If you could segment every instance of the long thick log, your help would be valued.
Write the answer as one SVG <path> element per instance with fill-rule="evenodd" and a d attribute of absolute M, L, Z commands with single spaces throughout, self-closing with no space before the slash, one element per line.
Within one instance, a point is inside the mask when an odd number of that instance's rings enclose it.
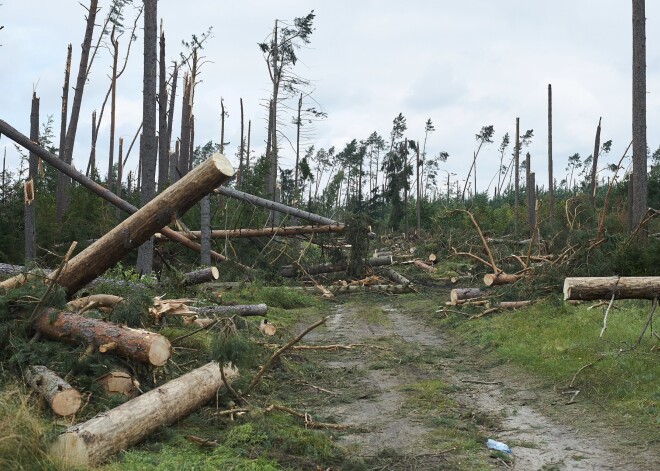
<path fill-rule="evenodd" d="M 411 281 L 396 271 L 391 268 L 386 268 L 384 271 L 387 277 L 396 283 L 407 286 L 411 284 Z"/>
<path fill-rule="evenodd" d="M 133 399 L 111 410 L 102 413 L 86 422 L 72 426 L 56 438 L 50 449 L 50 455 L 68 467 L 83 467 L 92 466 L 104 462 L 115 453 L 140 442 L 161 426 L 171 424 L 185 417 L 215 397 L 217 390 L 223 386 L 222 375 L 218 363 L 212 362 Z M 239 375 L 236 370 L 225 368 L 224 375 L 229 382 Z"/>
<path fill-rule="evenodd" d="M 165 190 L 139 210 L 114 228 L 100 239 L 70 260 L 59 275 L 57 282 L 71 295 L 114 265 L 133 249 L 138 247 L 147 240 L 157 231 L 169 223 L 176 215 L 184 213 L 210 191 L 233 175 L 233 170 L 230 163 L 222 154 L 217 153 L 195 168 L 176 183 Z"/>
<path fill-rule="evenodd" d="M 249 194 L 232 188 L 224 187 L 220 187 L 215 190 L 218 194 L 248 202 L 254 205 L 293 216 L 297 218 L 304 219 L 317 224 L 326 225 L 339 225 L 337 221 L 318 215 L 305 211 L 301 210 Z"/>
<path fill-rule="evenodd" d="M 215 267 L 210 267 L 183 274 L 183 283 L 185 286 L 189 286 L 217 280 L 219 277 L 219 270 Z"/>
<path fill-rule="evenodd" d="M 198 314 L 209 316 L 230 316 L 235 315 L 243 317 L 252 316 L 267 316 L 268 306 L 265 304 L 255 304 L 253 305 L 216 306 L 192 308 L 190 309 Z"/>
<path fill-rule="evenodd" d="M 72 343 L 83 343 L 93 346 L 103 352 L 111 351 L 126 358 L 155 366 L 163 366 L 168 360 L 171 353 L 171 345 L 167 338 L 159 334 L 144 330 L 130 328 L 125 326 L 120 326 L 97 319 L 87 318 L 80 315 L 68 312 L 59 312 L 53 309 L 47 309 L 40 312 L 35 321 L 34 328 L 46 338 Z"/>
<path fill-rule="evenodd" d="M 36 155 L 58 170 L 71 178 L 116 207 L 130 214 L 137 212 L 137 208 L 124 200 L 120 198 L 108 189 L 100 185 L 90 178 L 79 172 L 72 166 L 66 163 L 57 156 L 49 152 L 15 129 L 3 120 L 0 120 L 0 134 L 6 136 L 18 144 Z M 163 227 L 160 232 L 169 239 L 198 252 L 202 249 L 200 246 L 185 237 L 181 236 L 167 227 Z M 222 261 L 227 258 L 213 251 L 211 254 L 216 261 Z"/>
<path fill-rule="evenodd" d="M 309 226 L 268 227 L 260 229 L 255 229 L 215 230 L 211 230 L 211 238 L 238 238 L 269 237 L 278 236 L 282 237 L 311 234 L 336 233 L 341 233 L 345 232 L 346 226 L 338 223 L 333 225 Z M 201 238 L 201 231 L 178 232 L 189 239 L 197 239 Z"/>
<path fill-rule="evenodd" d="M 451 290 L 450 295 L 450 300 L 452 305 L 456 305 L 460 301 L 465 301 L 463 300 L 478 298 L 485 294 L 478 288 L 457 288 Z"/>
<path fill-rule="evenodd" d="M 522 277 L 520 275 L 508 274 L 501 272 L 497 274 L 488 274 L 484 275 L 483 281 L 486 286 L 494 286 L 514 283 Z"/>
<path fill-rule="evenodd" d="M 82 403 L 82 399 L 79 392 L 56 374 L 56 373 L 44 366 L 38 365 L 27 367 L 25 374 L 25 378 L 27 383 L 45 399 L 55 414 L 62 416 L 68 416 L 76 413 L 79 409 Z"/>
<path fill-rule="evenodd" d="M 329 263 L 304 267 L 303 268 L 307 275 L 314 275 L 344 271 L 348 268 L 348 261 L 343 261 L 336 263 Z M 392 256 L 384 256 L 382 257 L 375 257 L 367 259 L 366 264 L 371 267 L 375 267 L 391 265 L 393 262 Z M 289 266 L 282 266 L 278 272 L 281 277 L 292 278 L 301 273 L 295 266 Z"/>
<path fill-rule="evenodd" d="M 660 297 L 660 277 L 574 277 L 565 279 L 563 291 L 565 300 L 610 300 L 614 294 L 614 299 L 647 299 L 651 300 Z"/>

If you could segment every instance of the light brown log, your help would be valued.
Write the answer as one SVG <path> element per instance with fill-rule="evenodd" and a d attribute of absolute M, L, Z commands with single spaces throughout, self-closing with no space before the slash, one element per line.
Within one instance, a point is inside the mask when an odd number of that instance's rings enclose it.
<path fill-rule="evenodd" d="M 498 304 L 497 307 L 504 309 L 515 309 L 529 306 L 534 302 L 530 300 L 520 300 L 518 301 L 503 301 Z"/>
<path fill-rule="evenodd" d="M 310 234 L 337 233 L 344 233 L 346 226 L 343 224 L 335 224 L 331 225 L 307 226 L 269 227 L 258 229 L 249 228 L 247 229 L 223 230 L 211 230 L 211 238 L 240 238 L 263 237 L 271 237 L 276 236 L 283 237 Z M 190 239 L 196 239 L 201 238 L 201 231 L 190 231 L 178 233 Z"/>
<path fill-rule="evenodd" d="M 660 277 L 570 277 L 565 279 L 563 291 L 565 300 L 610 300 L 614 294 L 614 299 L 654 299 L 660 296 Z"/>
<path fill-rule="evenodd" d="M 212 316 L 230 316 L 235 315 L 243 317 L 252 316 L 267 316 L 268 306 L 265 304 L 256 304 L 254 305 L 246 305 L 218 306 L 196 307 L 190 309 L 194 312 L 201 315 Z"/>
<path fill-rule="evenodd" d="M 66 305 L 69 310 L 79 310 L 87 306 L 91 303 L 93 303 L 95 307 L 100 307 L 113 308 L 125 300 L 122 297 L 113 295 L 103 294 L 95 294 L 86 296 L 69 301 Z"/>
<path fill-rule="evenodd" d="M 217 280 L 219 277 L 219 270 L 215 267 L 209 267 L 205 268 L 191 272 L 186 273 L 182 276 L 184 277 L 183 284 L 186 286 L 190 286 L 213 281 Z"/>
<path fill-rule="evenodd" d="M 275 325 L 270 323 L 265 319 L 264 318 L 260 324 L 259 329 L 262 334 L 267 336 L 271 336 L 275 335 L 277 329 L 276 329 Z"/>
<path fill-rule="evenodd" d="M 219 363 L 213 362 L 171 381 L 108 411 L 102 413 L 86 422 L 72 426 L 56 438 L 50 449 L 51 456 L 69 468 L 78 466 L 83 467 L 93 466 L 102 463 L 114 454 L 142 441 L 161 426 L 171 424 L 185 417 L 215 397 L 217 390 L 223 386 Z M 233 369 L 224 369 L 224 376 L 230 382 L 239 374 Z"/>
<path fill-rule="evenodd" d="M 82 402 L 81 396 L 79 392 L 60 377 L 54 372 L 44 366 L 38 365 L 27 367 L 25 374 L 25 378 L 28 384 L 45 399 L 55 414 L 62 416 L 68 416 L 76 413 L 81 406 Z"/>
<path fill-rule="evenodd" d="M 436 268 L 428 264 L 421 260 L 414 260 L 414 265 L 419 268 L 425 271 L 430 273 L 434 273 L 436 272 Z"/>
<path fill-rule="evenodd" d="M 163 366 L 168 360 L 171 353 L 170 343 L 164 336 L 149 331 L 120 326 L 97 319 L 87 318 L 80 315 L 68 312 L 58 312 L 53 309 L 46 309 L 39 313 L 34 324 L 35 329 L 45 337 L 56 340 L 73 343 L 85 343 L 97 348 L 102 347 L 106 350 L 136 361 L 157 366 Z M 117 344 L 113 348 L 109 347 L 113 342 Z"/>
<path fill-rule="evenodd" d="M 304 267 L 303 268 L 306 274 L 314 276 L 320 274 L 337 272 L 346 270 L 348 265 L 346 261 L 335 263 L 329 263 Z M 373 267 L 384 266 L 393 264 L 393 260 L 392 256 L 384 256 L 369 258 L 366 262 L 368 266 Z M 294 266 L 290 265 L 281 267 L 278 273 L 281 276 L 291 278 L 296 276 L 301 272 Z"/>
<path fill-rule="evenodd" d="M 96 380 L 96 383 L 100 385 L 106 393 L 113 394 L 120 394 L 130 398 L 136 397 L 139 393 L 138 386 L 139 388 L 139 384 L 127 371 L 116 370 L 102 376 Z"/>
<path fill-rule="evenodd" d="M 389 279 L 398 284 L 402 285 L 406 285 L 406 286 L 411 284 L 411 281 L 396 271 L 391 268 L 387 268 L 383 271 Z"/>
<path fill-rule="evenodd" d="M 456 305 L 460 301 L 471 299 L 478 298 L 485 294 L 478 288 L 456 288 L 451 290 L 450 295 L 450 301 L 452 305 Z"/>
<path fill-rule="evenodd" d="M 519 280 L 522 276 L 513 274 L 508 274 L 501 272 L 498 274 L 488 274 L 484 275 L 483 283 L 487 286 L 494 286 L 499 285 L 510 284 L 515 282 Z"/>

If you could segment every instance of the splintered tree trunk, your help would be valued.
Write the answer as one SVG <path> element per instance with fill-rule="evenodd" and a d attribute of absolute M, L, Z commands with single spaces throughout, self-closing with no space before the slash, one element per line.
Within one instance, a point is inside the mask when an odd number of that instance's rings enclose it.
<path fill-rule="evenodd" d="M 143 134 L 140 143 L 140 161 L 142 165 L 142 185 L 140 197 L 140 202 L 143 207 L 154 197 L 156 188 L 155 184 L 157 159 L 156 124 L 156 88 L 157 66 L 157 0 L 144 0 L 144 62 L 143 85 Z M 138 258 L 136 268 L 138 273 L 143 274 L 151 273 L 153 262 L 153 239 L 148 239 L 138 248 Z"/>
<path fill-rule="evenodd" d="M 175 177 L 173 181 L 177 181 L 182 176 L 186 174 L 188 168 L 190 141 L 190 119 L 191 115 L 190 104 L 191 81 L 188 74 L 184 74 L 184 85 L 182 101 L 181 128 L 180 142 L 177 168 Z"/>
<path fill-rule="evenodd" d="M 218 363 L 212 362 L 133 399 L 111 410 L 102 413 L 84 423 L 73 426 L 57 437 L 50 450 L 51 456 L 61 460 L 66 467 L 82 467 L 93 466 L 106 460 L 115 453 L 140 442 L 146 438 L 161 426 L 173 423 L 185 417 L 215 397 L 217 392 L 224 384 Z M 229 382 L 238 376 L 237 370 L 225 369 L 224 375 Z"/>
<path fill-rule="evenodd" d="M 174 173 L 172 170 L 172 163 L 171 161 L 172 157 L 170 153 L 171 149 L 171 144 L 174 115 L 174 110 L 178 77 L 178 65 L 175 60 L 173 67 L 174 67 L 171 78 L 171 85 L 169 106 L 168 110 L 167 129 L 166 140 L 168 153 L 167 154 L 170 160 L 168 174 L 168 183 L 172 183 Z M 176 159 L 173 165 L 176 166 Z"/>
<path fill-rule="evenodd" d="M 80 393 L 55 373 L 44 366 L 37 365 L 26 368 L 25 375 L 25 379 L 30 386 L 45 399 L 55 414 L 63 417 L 75 414 L 79 409 L 82 403 L 82 399 Z"/>
<path fill-rule="evenodd" d="M 252 316 L 266 316 L 269 307 L 265 304 L 257 304 L 255 305 L 245 305 L 223 306 L 214 306 L 195 308 L 191 309 L 198 314 L 209 316 L 231 316 L 235 315 L 243 317 Z"/>
<path fill-rule="evenodd" d="M 28 181 L 25 186 L 24 210 L 25 256 L 25 260 L 26 264 L 36 258 L 36 219 L 35 196 L 35 189 L 38 172 L 38 157 L 34 153 L 30 152 L 29 159 L 29 170 Z M 38 142 L 39 138 L 39 99 L 33 91 L 30 119 L 30 137 L 32 141 Z"/>
<path fill-rule="evenodd" d="M 34 324 L 35 329 L 45 337 L 52 339 L 70 343 L 84 343 L 98 349 L 103 353 L 112 351 L 118 355 L 139 362 L 156 366 L 163 366 L 168 360 L 171 353 L 171 346 L 169 341 L 163 336 L 149 331 L 120 326 L 97 319 L 89 318 L 71 312 L 58 312 L 53 309 L 46 309 L 39 314 Z"/>
<path fill-rule="evenodd" d="M 595 140 L 591 173 L 590 197 L 592 206 L 595 210 L 595 200 L 597 185 L 597 166 L 600 146 L 601 126 L 601 122 L 602 118 L 601 116 L 597 127 Z"/>
<path fill-rule="evenodd" d="M 62 97 L 60 130 L 59 153 L 60 157 L 64 160 L 66 153 L 66 133 L 68 110 L 68 98 L 72 49 L 72 45 L 68 44 L 67 55 Z M 64 200 L 64 195 L 63 191 L 66 184 L 65 180 L 69 178 L 65 175 L 60 173 L 57 175 L 56 198 L 56 222 L 61 223 L 63 214 Z M 93 123 L 93 130 L 95 127 L 95 123 Z"/>
<path fill-rule="evenodd" d="M 122 259 L 126 254 L 150 238 L 154 233 L 168 224 L 178 214 L 182 214 L 209 192 L 233 175 L 233 170 L 228 160 L 222 154 L 216 154 L 211 158 L 201 164 L 178 182 L 167 189 L 78 255 L 68 262 L 56 282 L 64 287 L 70 296 L 74 293 Z"/>
<path fill-rule="evenodd" d="M 159 130 L 158 135 L 158 190 L 161 191 L 168 185 L 169 155 L 169 143 L 167 133 L 168 128 L 167 115 L 167 84 L 165 54 L 165 36 L 161 19 L 160 43 L 159 54 L 159 82 L 158 105 Z"/>
<path fill-rule="evenodd" d="M 574 277 L 565 279 L 563 291 L 564 295 L 564 300 L 610 300 L 614 294 L 614 299 L 647 299 L 651 300 L 660 297 L 660 277 Z"/>
<path fill-rule="evenodd" d="M 219 277 L 219 270 L 215 267 L 210 267 L 187 273 L 184 274 L 184 285 L 195 285 L 207 282 L 216 281 Z"/>

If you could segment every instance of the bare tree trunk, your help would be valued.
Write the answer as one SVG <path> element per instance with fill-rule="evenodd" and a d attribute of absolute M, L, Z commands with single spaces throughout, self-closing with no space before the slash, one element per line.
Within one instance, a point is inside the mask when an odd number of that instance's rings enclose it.
<path fill-rule="evenodd" d="M 184 90 L 182 102 L 181 129 L 180 144 L 177 169 L 175 177 L 173 181 L 177 181 L 179 178 L 187 173 L 190 147 L 190 120 L 191 116 L 190 103 L 191 81 L 189 76 L 185 73 L 184 80 Z"/>
<path fill-rule="evenodd" d="M 601 126 L 601 122 L 602 118 L 599 118 L 599 122 L 597 127 L 593 155 L 591 175 L 590 196 L 592 208 L 596 209 L 595 208 L 595 198 L 597 186 L 597 166 L 600 146 Z"/>
<path fill-rule="evenodd" d="M 296 160 L 294 178 L 294 188 L 297 192 L 298 186 L 299 173 L 300 151 L 300 139 L 301 117 L 301 112 L 303 95 L 301 92 L 298 102 L 297 112 L 296 131 Z M 298 206 L 298 200 L 293 204 L 294 208 Z"/>
<path fill-rule="evenodd" d="M 549 218 L 551 226 L 554 224 L 554 180 L 553 175 L 552 136 L 552 86 L 550 83 L 548 86 L 548 158 L 549 198 Z"/>
<path fill-rule="evenodd" d="M 250 164 L 250 155 L 251 149 L 250 151 L 251 137 L 251 120 L 249 120 L 248 123 L 247 145 L 246 153 L 246 157 L 245 168 L 249 170 Z"/>
<path fill-rule="evenodd" d="M 92 133 L 90 150 L 90 154 L 88 162 L 87 169 L 85 175 L 91 177 L 93 176 L 96 165 L 96 149 L 97 135 L 98 137 L 96 124 L 97 122 L 97 115 L 95 110 L 92 114 Z"/>
<path fill-rule="evenodd" d="M 519 208 L 519 168 L 520 146 L 520 135 L 519 118 L 516 118 L 516 133 L 514 155 L 515 164 L 514 179 L 514 190 L 515 194 L 514 201 L 514 232 L 517 239 L 518 236 L 518 230 Z"/>
<path fill-rule="evenodd" d="M 142 206 L 146 205 L 155 196 L 155 183 L 157 160 L 156 125 L 156 89 L 157 67 L 157 39 L 158 35 L 157 18 L 157 0 L 144 0 L 144 62 L 143 85 L 143 132 L 140 150 L 140 161 L 142 165 L 142 184 L 140 200 Z M 136 268 L 138 273 L 143 274 L 151 273 L 153 262 L 153 239 L 150 239 L 139 248 Z"/>
<path fill-rule="evenodd" d="M 60 135 L 59 152 L 60 158 L 64 159 L 66 154 L 66 134 L 68 110 L 68 98 L 72 49 L 72 45 L 68 44 L 65 71 L 62 98 Z M 57 176 L 56 197 L 56 222 L 61 223 L 63 215 L 63 211 L 65 203 L 65 197 L 63 192 L 68 178 L 63 174 L 59 173 Z"/>
<path fill-rule="evenodd" d="M 420 157 L 419 142 L 417 142 L 416 165 L 416 228 L 418 236 L 421 232 L 421 199 L 420 176 L 420 165 L 421 167 Z"/>
<path fill-rule="evenodd" d="M 240 124 L 241 128 L 240 133 L 240 139 L 239 162 L 239 166 L 236 184 L 236 188 L 240 189 L 242 177 L 244 161 L 245 140 L 244 131 L 244 114 L 243 101 L 240 97 Z"/>
<path fill-rule="evenodd" d="M 525 180 L 525 191 L 527 211 L 526 218 L 528 226 L 532 227 L 532 217 L 531 213 L 533 204 L 532 201 L 532 197 L 533 189 L 532 191 L 531 170 L 531 157 L 529 152 L 527 152 L 526 157 Z"/>
<path fill-rule="evenodd" d="M 38 171 L 38 156 L 30 151 L 29 160 L 29 165 L 28 182 L 26 182 L 25 207 L 24 205 L 25 257 L 25 265 L 36 258 L 36 221 L 35 196 L 35 188 Z M 39 99 L 36 95 L 36 92 L 33 92 L 31 107 L 30 122 L 30 139 L 34 142 L 39 142 Z"/>
<path fill-rule="evenodd" d="M 167 153 L 169 161 L 168 180 L 167 184 L 174 183 L 174 176 L 176 172 L 176 165 L 178 161 L 178 151 L 176 151 L 174 156 L 171 153 L 171 146 L 172 132 L 174 117 L 174 111 L 178 74 L 178 64 L 174 61 L 174 69 L 172 75 L 171 93 L 170 96 L 168 113 L 166 139 Z"/>
<path fill-rule="evenodd" d="M 647 160 L 646 117 L 646 69 L 645 0 L 632 0 L 633 46 L 633 93 L 632 102 L 633 110 L 632 114 L 633 126 L 632 132 L 633 136 L 633 169 L 632 173 L 633 187 L 632 212 L 632 228 L 638 227 L 647 212 Z M 645 237 L 647 231 L 641 231 L 641 237 Z"/>
<path fill-rule="evenodd" d="M 167 134 L 168 130 L 167 111 L 167 86 L 165 56 L 165 36 L 161 19 L 159 62 L 159 82 L 158 105 L 159 120 L 158 143 L 158 190 L 159 192 L 166 188 L 168 183 L 169 157 L 169 143 Z"/>
<path fill-rule="evenodd" d="M 114 36 L 115 32 L 114 26 L 111 35 L 111 43 L 113 47 L 113 64 L 111 82 L 111 98 L 110 137 L 107 181 L 107 186 L 112 192 L 113 184 L 114 151 L 115 143 L 116 108 L 116 97 L 117 69 L 119 48 L 118 39 L 117 41 Z M 120 185 L 119 167 L 120 165 L 118 161 L 118 180 Z"/>
<path fill-rule="evenodd" d="M 176 181 L 177 170 L 177 166 L 179 157 L 180 149 L 180 142 L 177 138 L 175 145 L 175 152 L 170 155 L 169 166 L 169 182 L 172 183 Z"/>
<path fill-rule="evenodd" d="M 85 35 L 81 48 L 82 48 L 71 113 L 70 119 L 66 135 L 64 162 L 70 165 L 72 161 L 75 139 L 82 101 L 83 93 L 88 74 L 88 66 L 89 56 L 96 16 L 98 8 L 98 0 L 90 0 L 90 4 L 87 18 Z M 64 214 L 68 208 L 69 202 L 68 194 L 71 181 L 68 177 L 63 180 L 62 192 L 63 196 L 62 214 Z"/>
<path fill-rule="evenodd" d="M 118 167 L 116 186 L 116 190 L 115 192 L 117 196 L 121 198 L 122 194 L 121 190 L 122 188 L 123 170 L 123 138 L 119 138 L 118 161 L 117 159 Z M 121 217 L 121 210 L 118 208 L 116 208 L 116 217 L 119 221 Z"/>

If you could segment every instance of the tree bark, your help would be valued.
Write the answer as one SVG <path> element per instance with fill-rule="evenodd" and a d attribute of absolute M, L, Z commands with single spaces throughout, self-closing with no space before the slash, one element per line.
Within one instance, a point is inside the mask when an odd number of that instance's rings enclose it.
<path fill-rule="evenodd" d="M 168 184 L 169 156 L 168 124 L 167 113 L 167 84 L 165 54 L 165 35 L 161 19 L 161 25 L 159 47 L 159 81 L 158 104 L 158 179 L 158 192 L 164 190 Z"/>
<path fill-rule="evenodd" d="M 223 375 L 217 362 L 212 362 L 133 399 L 111 410 L 102 413 L 84 423 L 71 427 L 57 437 L 50 450 L 51 456 L 63 461 L 65 466 L 75 467 L 79 466 L 86 467 L 102 463 L 115 453 L 140 442 L 146 438 L 161 426 L 173 423 L 185 417 L 215 397 L 217 390 L 224 386 Z M 229 382 L 238 376 L 237 370 L 225 369 L 224 376 Z"/>
<path fill-rule="evenodd" d="M 122 357 L 154 366 L 163 366 L 168 360 L 171 353 L 170 342 L 163 336 L 149 331 L 120 326 L 97 319 L 88 318 L 71 312 L 59 312 L 53 309 L 44 309 L 37 317 L 34 323 L 35 330 L 47 338 L 70 343 L 82 343 L 91 345 L 103 352 L 111 351 Z"/>
<path fill-rule="evenodd" d="M 346 227 L 343 223 L 334 225 L 312 226 L 268 227 L 261 229 L 252 229 L 214 230 L 210 231 L 210 237 L 214 239 L 235 238 L 270 237 L 285 237 L 309 234 L 344 233 Z M 190 239 L 196 239 L 202 236 L 202 231 L 179 232 L 179 234 Z"/>
<path fill-rule="evenodd" d="M 174 181 L 176 181 L 187 173 L 190 158 L 189 154 L 190 148 L 190 125 L 191 111 L 190 106 L 191 80 L 188 74 L 184 74 L 184 88 L 182 100 L 181 131 L 177 170 Z"/>
<path fill-rule="evenodd" d="M 183 274 L 184 280 L 183 284 L 187 286 L 194 285 L 217 280 L 219 277 L 219 270 L 215 267 L 210 267 L 190 272 Z"/>
<path fill-rule="evenodd" d="M 601 126 L 601 122 L 602 118 L 599 118 L 599 121 L 596 132 L 594 148 L 591 173 L 590 197 L 592 208 L 596 209 L 595 208 L 595 200 L 597 185 L 597 166 L 600 146 Z"/>
<path fill-rule="evenodd" d="M 646 96 L 646 69 L 645 0 L 632 0 L 632 7 L 633 55 L 632 61 L 633 65 L 632 78 L 633 86 L 632 95 L 632 111 L 633 159 L 633 169 L 632 173 L 633 187 L 632 212 L 632 231 L 640 224 L 647 212 L 647 161 Z M 640 233 L 641 237 L 645 237 L 646 231 L 642 230 Z"/>
<path fill-rule="evenodd" d="M 115 28 L 113 27 L 110 40 L 111 40 L 113 55 L 113 63 L 111 81 L 111 97 L 110 120 L 110 137 L 108 159 L 107 186 L 112 192 L 113 184 L 114 151 L 115 145 L 116 106 L 116 94 L 117 74 L 119 47 L 118 40 L 114 38 Z M 118 170 L 120 166 L 118 159 Z M 118 180 L 120 180 L 119 173 L 118 175 Z M 120 196 L 119 192 L 115 193 Z"/>
<path fill-rule="evenodd" d="M 552 134 L 552 85 L 548 83 L 548 179 L 549 185 L 548 187 L 549 191 L 548 195 L 549 203 L 549 216 L 550 224 L 554 225 L 554 189 L 553 166 L 552 143 L 553 145 Z"/>
<path fill-rule="evenodd" d="M 248 202 L 256 206 L 262 207 L 310 221 L 317 224 L 328 225 L 333 225 L 338 224 L 337 221 L 291 207 L 237 190 L 224 186 L 219 188 L 215 191 L 219 194 Z"/>
<path fill-rule="evenodd" d="M 29 153 L 29 169 L 28 180 L 24 186 L 25 190 L 24 207 L 24 248 L 25 264 L 36 259 L 36 217 L 35 188 L 38 175 L 38 156 L 32 152 Z M 30 137 L 32 141 L 39 142 L 39 99 L 34 91 L 31 104 L 30 125 Z"/>
<path fill-rule="evenodd" d="M 143 83 L 143 132 L 140 144 L 140 155 L 142 183 L 140 198 L 140 202 L 143 207 L 154 198 L 156 187 L 157 147 L 156 138 L 156 109 L 157 45 L 158 30 L 157 25 L 157 0 L 144 0 L 144 60 Z M 151 274 L 153 263 L 153 239 L 149 238 L 139 247 L 136 271 L 141 274 Z"/>
<path fill-rule="evenodd" d="M 520 128 L 519 123 L 520 119 L 516 117 L 516 134 L 515 138 L 514 159 L 514 194 L 514 232 L 516 237 L 518 237 L 519 204 L 519 178 L 520 180 L 519 171 L 520 143 Z"/>
<path fill-rule="evenodd" d="M 484 275 L 483 281 L 486 286 L 494 286 L 514 283 L 519 280 L 522 276 L 512 274 L 508 274 L 501 272 L 497 274 L 488 274 Z"/>
<path fill-rule="evenodd" d="M 484 294 L 480 289 L 476 288 L 457 288 L 451 290 L 450 295 L 450 300 L 452 305 L 456 305 L 460 301 L 482 297 Z"/>
<path fill-rule="evenodd" d="M 55 155 L 49 152 L 27 137 L 19 132 L 4 121 L 0 119 L 0 133 L 32 152 L 61 172 L 65 173 L 76 181 L 81 184 L 100 197 L 126 212 L 132 214 L 138 211 L 137 208 L 119 197 L 61 160 Z M 159 232 L 169 239 L 198 252 L 200 251 L 200 246 L 167 227 L 163 227 Z M 217 261 L 225 261 L 226 257 L 211 251 L 211 256 Z M 230 166 L 228 168 L 233 175 L 233 171 Z"/>
<path fill-rule="evenodd" d="M 72 45 L 69 43 L 67 50 L 67 57 L 66 61 L 62 97 L 60 135 L 59 147 L 58 152 L 61 158 L 64 159 L 66 155 L 66 136 L 68 109 L 68 99 L 71 61 L 72 55 Z M 63 215 L 64 202 L 65 196 L 63 191 L 66 184 L 67 176 L 60 173 L 57 175 L 56 198 L 56 222 L 61 223 Z"/>
<path fill-rule="evenodd" d="M 267 316 L 268 306 L 265 304 L 256 304 L 254 305 L 245 305 L 223 306 L 215 306 L 192 308 L 192 310 L 201 315 L 212 316 L 232 316 L 234 315 L 243 317 L 252 316 Z"/>
<path fill-rule="evenodd" d="M 563 291 L 564 295 L 564 300 L 610 300 L 614 294 L 614 299 L 647 299 L 651 300 L 660 297 L 660 277 L 618 277 L 574 277 L 565 279 Z"/>
<path fill-rule="evenodd" d="M 175 181 L 174 176 L 176 172 L 176 167 L 178 160 L 178 149 L 173 156 L 171 152 L 171 144 L 174 115 L 174 110 L 178 77 L 178 64 L 174 61 L 174 69 L 172 74 L 171 89 L 168 112 L 166 140 L 167 150 L 167 155 L 169 160 L 167 185 Z"/>
<path fill-rule="evenodd" d="M 64 417 L 74 414 L 78 411 L 82 404 L 82 399 L 79 392 L 55 373 L 44 366 L 38 365 L 27 367 L 25 374 L 25 378 L 30 387 L 43 397 L 56 415 Z"/>
<path fill-rule="evenodd" d="M 348 264 L 346 261 L 335 263 L 329 263 L 304 267 L 303 268 L 308 275 L 314 275 L 344 271 L 348 268 Z M 391 265 L 393 261 L 391 256 L 381 257 L 371 258 L 366 260 L 367 265 L 373 267 Z M 278 275 L 289 278 L 295 277 L 301 272 L 293 266 L 284 266 L 278 271 Z"/>

